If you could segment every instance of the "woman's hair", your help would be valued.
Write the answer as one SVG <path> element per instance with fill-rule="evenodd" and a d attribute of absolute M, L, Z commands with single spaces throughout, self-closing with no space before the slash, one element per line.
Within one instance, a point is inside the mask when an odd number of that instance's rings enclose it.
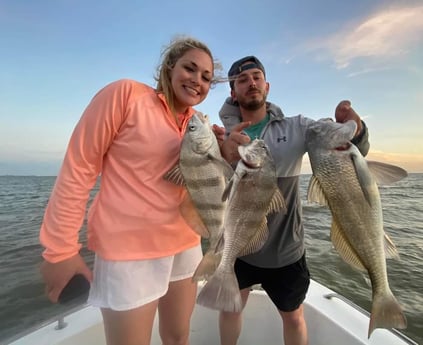
<path fill-rule="evenodd" d="M 168 46 L 164 47 L 161 53 L 161 62 L 157 68 L 155 79 L 157 82 L 156 90 L 164 94 L 165 97 L 172 112 L 174 111 L 174 106 L 175 102 L 174 98 L 174 94 L 171 83 L 171 70 L 179 59 L 187 52 L 192 49 L 200 49 L 210 56 L 213 64 L 213 77 L 211 82 L 211 86 L 214 86 L 218 81 L 216 77 L 216 72 L 222 70 L 221 64 L 213 58 L 213 56 L 210 50 L 205 44 L 194 38 L 186 36 L 178 36 L 173 39 Z"/>

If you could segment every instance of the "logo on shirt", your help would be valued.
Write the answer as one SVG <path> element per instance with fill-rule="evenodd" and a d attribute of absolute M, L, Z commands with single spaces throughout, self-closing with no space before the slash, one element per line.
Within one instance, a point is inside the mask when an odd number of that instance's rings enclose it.
<path fill-rule="evenodd" d="M 278 143 L 282 141 L 286 142 L 287 140 L 286 136 L 282 136 L 284 137 L 278 137 L 277 140 Z"/>

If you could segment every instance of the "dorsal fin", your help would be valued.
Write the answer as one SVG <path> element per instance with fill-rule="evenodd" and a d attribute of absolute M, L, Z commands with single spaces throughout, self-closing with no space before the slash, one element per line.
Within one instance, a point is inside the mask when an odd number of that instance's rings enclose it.
<path fill-rule="evenodd" d="M 262 248 L 264 244 L 267 240 L 269 235 L 269 231 L 267 225 L 267 221 L 266 217 L 264 217 L 258 229 L 247 245 L 244 247 L 238 256 L 243 256 L 251 254 L 256 252 Z"/>
<path fill-rule="evenodd" d="M 323 206 L 328 206 L 328 202 L 318 179 L 313 175 L 312 175 L 309 182 L 307 196 L 308 201 L 317 203 Z"/>
<path fill-rule="evenodd" d="M 184 178 L 180 170 L 180 169 L 179 165 L 176 165 L 164 175 L 164 179 L 177 185 L 184 186 L 185 186 L 185 183 Z"/>
<path fill-rule="evenodd" d="M 287 209 L 284 197 L 282 195 L 278 186 L 275 190 L 268 208 L 266 214 L 275 213 L 280 211 L 281 213 L 285 214 L 287 213 Z"/>

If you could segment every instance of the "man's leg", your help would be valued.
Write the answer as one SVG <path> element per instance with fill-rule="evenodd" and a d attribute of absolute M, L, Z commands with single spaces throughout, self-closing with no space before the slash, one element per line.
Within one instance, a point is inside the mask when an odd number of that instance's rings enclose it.
<path fill-rule="evenodd" d="M 242 324 L 242 312 L 225 312 L 221 311 L 219 317 L 219 327 L 220 333 L 221 345 L 236 345 L 238 339 L 241 332 Z M 245 307 L 249 294 L 251 288 L 247 288 L 240 291 L 243 305 L 243 309 Z"/>
<path fill-rule="evenodd" d="M 293 311 L 289 312 L 285 312 L 279 311 L 283 321 L 283 330 L 284 328 L 283 336 L 285 345 L 308 345 L 308 336 L 306 324 L 304 317 L 303 306 L 301 303 L 300 307 Z"/>

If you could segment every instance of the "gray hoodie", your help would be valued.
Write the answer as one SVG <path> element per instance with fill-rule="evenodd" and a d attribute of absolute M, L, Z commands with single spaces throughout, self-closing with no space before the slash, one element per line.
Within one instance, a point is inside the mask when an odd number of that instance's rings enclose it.
<path fill-rule="evenodd" d="M 315 121 L 300 115 L 289 117 L 285 117 L 280 108 L 267 101 L 267 110 L 271 118 L 261 133 L 260 138 L 264 140 L 269 148 L 275 163 L 279 187 L 285 199 L 287 206 L 288 214 L 273 214 L 268 216 L 269 237 L 266 243 L 258 252 L 242 257 L 242 260 L 254 266 L 272 268 L 287 266 L 299 260 L 304 253 L 304 229 L 302 221 L 302 214 L 301 201 L 299 193 L 299 178 L 303 156 L 306 152 L 306 142 L 305 135 L 307 127 Z M 235 125 L 242 121 L 240 110 L 237 104 L 229 96 L 226 100 L 219 113 L 220 118 L 225 127 L 227 136 Z M 363 122 L 363 130 L 359 138 L 355 138 L 354 142 L 360 150 L 363 155 L 367 154 L 369 148 L 367 128 Z"/>

